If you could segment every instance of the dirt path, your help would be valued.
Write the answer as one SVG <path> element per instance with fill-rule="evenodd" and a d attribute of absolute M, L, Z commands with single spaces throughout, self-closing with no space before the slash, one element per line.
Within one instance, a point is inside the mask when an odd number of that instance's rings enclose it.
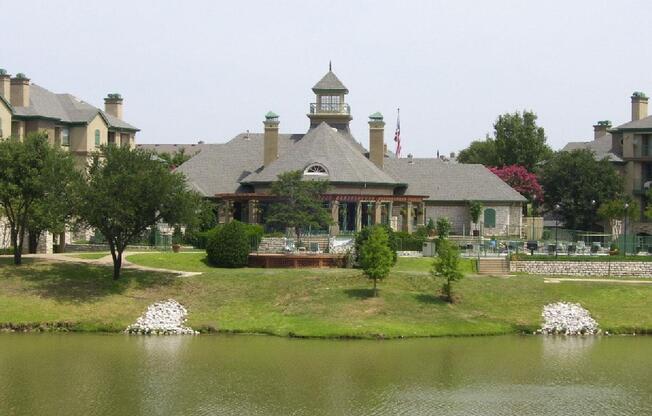
<path fill-rule="evenodd" d="M 63 253 L 59 254 L 24 254 L 23 258 L 35 258 L 53 261 L 57 261 L 89 264 L 107 266 L 112 266 L 113 262 L 110 254 L 107 255 L 98 259 L 87 259 L 75 257 L 69 253 Z M 151 252 L 131 252 L 125 251 L 123 254 L 123 268 L 137 270 L 155 272 L 172 273 L 177 274 L 181 277 L 188 277 L 203 274 L 200 272 L 192 272 L 150 267 L 138 265 L 130 262 L 127 259 L 129 255 L 138 254 L 145 254 Z M 3 257 L 12 257 L 9 255 L 7 256 L 0 256 Z M 82 253 L 73 253 L 76 254 L 84 254 Z"/>

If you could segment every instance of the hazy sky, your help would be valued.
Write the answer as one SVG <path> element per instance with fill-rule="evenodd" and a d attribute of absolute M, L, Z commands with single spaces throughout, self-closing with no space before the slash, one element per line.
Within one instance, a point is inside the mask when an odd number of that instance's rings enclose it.
<path fill-rule="evenodd" d="M 352 132 L 364 145 L 368 143 L 367 115 L 379 110 L 386 116 L 385 138 L 391 149 L 397 110 L 400 106 L 404 155 L 433 156 L 438 148 L 443 153 L 459 150 L 490 132 L 498 114 L 526 109 L 535 111 L 552 147 L 561 148 L 568 140 L 592 138 L 592 126 L 597 120 L 610 119 L 616 125 L 630 120 L 630 94 L 639 90 L 652 95 L 651 1 L 394 1 L 175 1 L 0 1 L 4 40 L 0 49 L 0 66 L 11 73 L 24 72 L 36 83 L 55 92 L 68 92 L 101 108 L 107 92 L 120 92 L 125 99 L 124 118 L 141 129 L 136 141 L 143 143 L 224 142 L 242 131 L 261 132 L 263 116 L 269 109 L 280 114 L 281 133 L 298 133 L 307 131 L 309 103 L 315 100 L 310 88 L 325 74 L 331 59 L 334 71 L 350 90 L 348 101 L 352 107 Z"/>

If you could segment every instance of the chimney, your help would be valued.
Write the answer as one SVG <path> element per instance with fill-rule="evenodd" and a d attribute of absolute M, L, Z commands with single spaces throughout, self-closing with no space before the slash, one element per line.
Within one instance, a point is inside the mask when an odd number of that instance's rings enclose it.
<path fill-rule="evenodd" d="M 632 121 L 636 121 L 647 117 L 648 113 L 648 97 L 642 92 L 634 92 L 631 97 L 632 107 Z"/>
<path fill-rule="evenodd" d="M 384 140 L 384 124 L 382 113 L 376 112 L 369 116 L 369 126 L 370 130 L 369 135 L 369 158 L 377 167 L 381 169 L 383 168 L 385 151 Z"/>
<path fill-rule="evenodd" d="M 28 107 L 30 104 L 30 80 L 22 73 L 17 73 L 15 77 L 10 80 L 10 102 L 12 106 L 17 107 Z"/>
<path fill-rule="evenodd" d="M 119 93 L 112 93 L 107 95 L 108 96 L 104 99 L 105 105 L 105 112 L 121 120 L 123 116 L 123 99 Z"/>
<path fill-rule="evenodd" d="M 600 121 L 599 121 L 593 126 L 594 130 L 594 140 L 595 140 L 607 134 L 608 130 L 612 125 L 610 121 L 608 120 L 602 120 Z"/>
<path fill-rule="evenodd" d="M 3 98 L 9 102 L 10 102 L 10 76 L 5 69 L 0 68 L 0 94 Z"/>
<path fill-rule="evenodd" d="M 411 153 L 407 155 L 408 163 L 409 164 L 413 164 L 413 156 Z"/>
<path fill-rule="evenodd" d="M 267 166 L 278 158 L 278 144 L 279 116 L 270 110 L 265 116 L 264 127 L 264 154 L 263 167 Z"/>

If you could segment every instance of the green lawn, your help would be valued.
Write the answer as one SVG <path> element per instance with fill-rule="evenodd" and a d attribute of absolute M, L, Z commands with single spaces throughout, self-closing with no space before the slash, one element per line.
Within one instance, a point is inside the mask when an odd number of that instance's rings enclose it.
<path fill-rule="evenodd" d="M 109 252 L 102 252 L 100 253 L 86 253 L 66 254 L 66 255 L 70 257 L 93 260 L 102 258 L 110 254 Z"/>
<path fill-rule="evenodd" d="M 198 329 L 320 337 L 392 337 L 495 334 L 531 331 L 539 327 L 541 309 L 544 304 L 561 300 L 579 302 L 589 310 L 604 329 L 614 332 L 652 332 L 652 313 L 650 309 L 652 285 L 603 284 L 582 282 L 547 284 L 542 277 L 520 276 L 506 278 L 469 275 L 455 286 L 460 301 L 452 305 L 442 301 L 437 293 L 442 281 L 433 280 L 429 275 L 432 259 L 401 259 L 387 280 L 380 283 L 380 298 L 371 297 L 371 283 L 357 270 L 337 269 L 217 269 L 204 264 L 204 253 L 148 253 L 128 256 L 130 262 L 154 267 L 204 272 L 197 276 L 179 278 L 170 274 L 126 271 L 121 282 L 112 281 L 110 267 L 26 260 L 22 267 L 12 266 L 8 258 L 0 259 L 0 325 L 11 326 L 66 323 L 71 329 L 119 331 L 129 325 L 154 301 L 175 298 L 189 308 L 189 325 Z M 471 261 L 463 262 L 470 271 Z"/>

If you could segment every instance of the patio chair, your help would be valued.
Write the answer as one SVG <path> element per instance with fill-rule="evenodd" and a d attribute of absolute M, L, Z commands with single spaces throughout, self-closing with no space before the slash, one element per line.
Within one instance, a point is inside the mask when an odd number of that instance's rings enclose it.
<path fill-rule="evenodd" d="M 600 242 L 593 242 L 590 250 L 591 254 L 598 254 L 601 248 L 601 246 Z"/>
<path fill-rule="evenodd" d="M 586 252 L 586 245 L 584 241 L 578 241 L 576 244 L 576 252 L 579 254 L 585 254 Z"/>

